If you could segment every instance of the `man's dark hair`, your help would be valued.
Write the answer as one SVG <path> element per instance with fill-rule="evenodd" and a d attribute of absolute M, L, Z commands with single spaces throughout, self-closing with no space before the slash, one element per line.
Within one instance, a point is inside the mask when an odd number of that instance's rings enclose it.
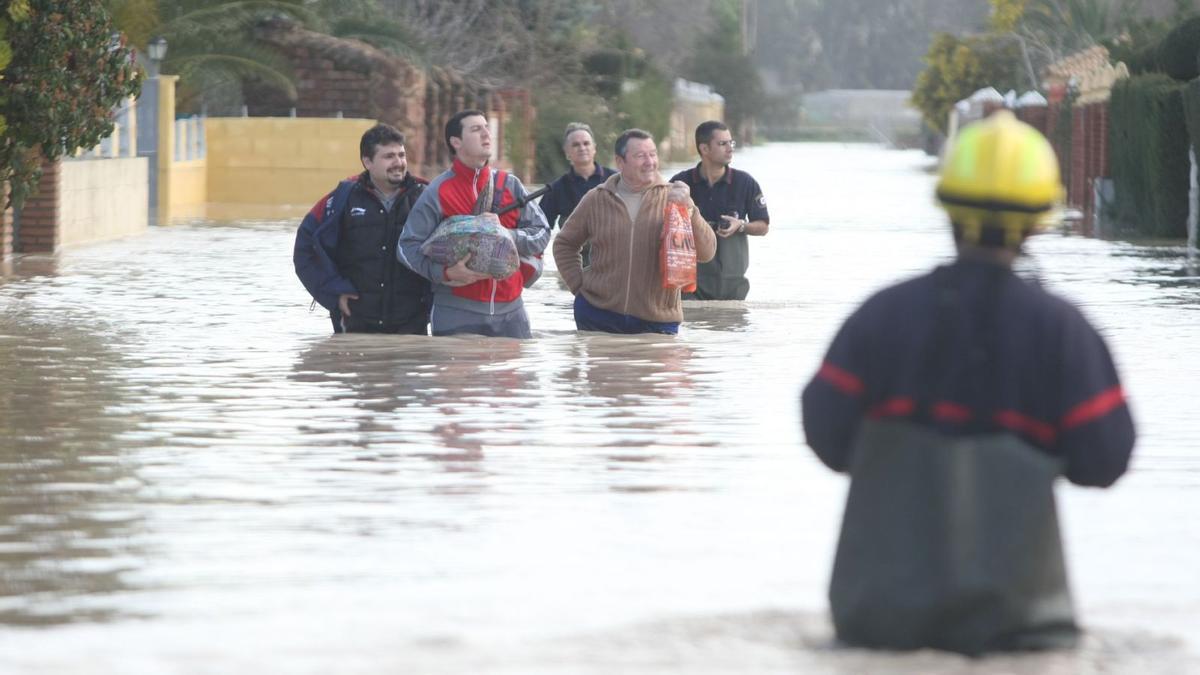
<path fill-rule="evenodd" d="M 405 145 L 406 140 L 404 135 L 393 126 L 383 123 L 379 123 L 366 131 L 362 136 L 360 142 L 360 157 L 367 158 L 373 158 L 376 151 L 379 146 L 395 144 Z"/>
<path fill-rule="evenodd" d="M 641 129 L 633 128 L 625 131 L 620 134 L 616 140 L 614 147 L 615 155 L 624 159 L 628 142 L 632 139 L 650 140 L 653 141 L 653 136 L 648 132 Z"/>
<path fill-rule="evenodd" d="M 452 116 L 447 122 L 445 126 L 445 141 L 451 155 L 456 156 L 456 151 L 450 142 L 451 137 L 456 137 L 461 140 L 463 129 L 463 119 L 470 116 L 483 116 L 486 120 L 486 115 L 482 111 L 472 109 L 461 111 Z"/>
<path fill-rule="evenodd" d="M 729 129 L 725 123 L 715 120 L 709 120 L 698 125 L 695 131 L 695 141 L 698 153 L 699 151 L 699 146 L 710 142 L 715 131 L 728 131 Z"/>

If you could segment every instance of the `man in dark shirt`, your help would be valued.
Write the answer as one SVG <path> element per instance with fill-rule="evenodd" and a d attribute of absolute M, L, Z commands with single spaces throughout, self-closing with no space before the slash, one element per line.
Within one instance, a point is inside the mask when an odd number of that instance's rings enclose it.
<path fill-rule="evenodd" d="M 551 228 L 557 226 L 561 228 L 578 204 L 583 195 L 615 173 L 614 169 L 600 165 L 595 161 L 596 149 L 593 133 L 589 125 L 573 121 L 565 127 L 563 142 L 563 151 L 571 166 L 567 172 L 551 183 L 549 192 L 542 197 L 539 204 Z M 590 264 L 590 247 L 586 246 L 582 251 L 584 267 Z"/>
<path fill-rule="evenodd" d="M 713 260 L 697 265 L 697 290 L 684 297 L 705 300 L 745 300 L 751 285 L 745 275 L 749 265 L 749 251 L 748 236 L 765 236 L 769 229 L 769 216 L 764 196 L 758 184 L 749 174 L 730 167 L 736 145 L 727 126 L 719 121 L 708 121 L 699 125 L 695 132 L 695 142 L 701 159 L 697 167 L 677 173 L 670 181 L 681 181 L 689 184 L 692 198 L 705 218 L 713 227 L 718 237 L 717 253 Z"/>
<path fill-rule="evenodd" d="M 1003 111 L 964 129 L 946 157 L 937 194 L 950 217 L 958 252 L 957 261 L 882 291 L 867 300 L 843 325 L 802 398 L 803 425 L 809 445 L 829 468 L 850 473 L 851 484 L 829 593 L 838 638 L 851 644 L 886 649 L 938 648 L 965 653 L 1069 646 L 1077 636 L 1051 485 L 1060 474 L 1078 485 L 1109 486 L 1126 471 L 1136 433 L 1118 376 L 1104 341 L 1075 307 L 1013 274 L 1012 267 L 1024 241 L 1062 192 L 1054 150 L 1040 133 Z"/>
<path fill-rule="evenodd" d="M 335 332 L 372 332 L 426 335 L 429 317 L 430 283 L 396 260 L 395 248 L 410 211 L 428 182 L 408 173 L 404 135 L 393 127 L 381 123 L 365 132 L 360 141 L 360 158 L 365 171 L 358 176 L 341 182 L 338 187 L 314 206 L 298 230 L 294 254 L 296 273 L 315 300 L 329 310 Z"/>

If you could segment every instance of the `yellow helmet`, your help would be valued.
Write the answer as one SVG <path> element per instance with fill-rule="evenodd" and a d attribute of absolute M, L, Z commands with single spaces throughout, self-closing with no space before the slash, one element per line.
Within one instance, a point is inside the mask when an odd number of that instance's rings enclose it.
<path fill-rule="evenodd" d="M 985 228 L 1002 230 L 1005 246 L 1018 246 L 1025 235 L 1038 228 L 1044 218 L 1063 194 L 1057 158 L 1051 145 L 1039 131 L 1015 118 L 1010 110 L 1000 110 L 983 120 L 964 127 L 945 156 L 936 191 L 937 198 L 954 224 L 962 228 L 962 238 L 970 243 L 979 244 Z"/>

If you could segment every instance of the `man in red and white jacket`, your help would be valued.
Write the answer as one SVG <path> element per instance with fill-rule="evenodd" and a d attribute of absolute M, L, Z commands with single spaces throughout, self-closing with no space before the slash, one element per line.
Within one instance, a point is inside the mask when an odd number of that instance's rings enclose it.
<path fill-rule="evenodd" d="M 468 215 L 497 210 L 526 198 L 528 192 L 516 176 L 489 167 L 492 139 L 486 116 L 478 110 L 465 110 L 454 115 L 445 126 L 445 139 L 454 158 L 451 168 L 433 180 L 413 207 L 397 247 L 397 257 L 404 264 L 433 283 L 433 304 L 430 321 L 433 336 L 472 334 L 521 338 L 533 337 L 520 294 L 534 271 L 526 264 L 506 279 L 498 280 L 468 269 L 465 258 L 454 265 L 444 266 L 423 255 L 420 248 L 444 219 L 457 215 Z M 541 255 L 552 234 L 543 213 L 537 203 L 529 202 L 522 207 L 499 216 L 500 224 L 514 231 L 518 252 L 523 259 Z M 490 204 L 481 203 L 489 192 L 495 193 Z M 495 188 L 487 191 L 490 182 Z"/>

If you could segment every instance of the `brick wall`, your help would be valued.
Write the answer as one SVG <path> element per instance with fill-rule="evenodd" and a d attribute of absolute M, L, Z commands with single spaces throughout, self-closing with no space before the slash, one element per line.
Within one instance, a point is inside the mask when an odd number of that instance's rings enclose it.
<path fill-rule="evenodd" d="M 1017 109 L 1017 117 L 1040 131 L 1045 135 L 1049 136 L 1049 129 L 1048 122 L 1049 108 L 1046 106 L 1031 106 L 1022 107 Z"/>
<path fill-rule="evenodd" d="M 13 252 L 13 213 L 11 208 L 5 208 L 0 213 L 0 261 L 9 258 Z M 0 187 L 0 207 L 8 203 L 9 187 L 7 183 L 3 183 Z"/>
<path fill-rule="evenodd" d="M 1088 145 L 1086 141 L 1086 112 L 1084 107 L 1080 106 L 1072 109 L 1071 114 L 1072 127 L 1071 132 L 1072 141 L 1070 155 L 1067 159 L 1070 165 L 1069 183 L 1067 187 L 1067 200 L 1069 205 L 1078 208 L 1082 208 L 1085 200 L 1085 192 L 1087 181 L 1087 161 Z"/>
<path fill-rule="evenodd" d="M 27 198 L 21 210 L 19 240 L 16 244 L 16 252 L 25 253 L 51 253 L 56 251 L 60 244 L 59 223 L 61 211 L 61 190 L 62 178 L 60 162 L 42 162 L 42 176 L 34 193 Z"/>
<path fill-rule="evenodd" d="M 405 134 L 410 169 L 416 174 L 430 177 L 449 165 L 451 160 L 443 139 L 444 123 L 454 113 L 467 108 L 479 109 L 500 123 L 498 138 L 503 135 L 506 118 L 504 98 L 528 97 L 528 92 L 501 94 L 443 67 L 420 68 L 405 60 L 356 40 L 345 40 L 308 31 L 284 18 L 264 23 L 257 33 L 258 38 L 275 48 L 291 63 L 297 77 L 296 115 L 303 117 L 335 117 L 339 111 L 345 117 L 373 119 L 392 124 Z M 247 107 L 254 115 L 287 115 L 291 105 L 277 92 L 260 89 L 246 92 Z M 526 166 L 517 168 L 517 174 L 527 177 L 533 164 L 531 146 Z M 512 171 L 509 158 L 499 155 L 493 164 Z M 495 139 L 494 146 L 499 151 L 505 146 Z"/>
<path fill-rule="evenodd" d="M 406 135 L 406 147 L 413 172 L 420 173 L 424 167 L 428 143 L 425 106 L 426 76 L 422 70 L 403 60 L 359 41 L 341 39 L 308 31 L 285 19 L 266 23 L 258 33 L 259 37 L 279 51 L 292 66 L 296 75 L 296 115 L 303 117 L 334 117 L 340 112 L 343 117 L 379 120 L 395 126 Z M 260 92 L 247 92 L 247 107 L 257 114 L 287 114 L 286 103 L 280 104 L 278 93 L 273 96 Z"/>

